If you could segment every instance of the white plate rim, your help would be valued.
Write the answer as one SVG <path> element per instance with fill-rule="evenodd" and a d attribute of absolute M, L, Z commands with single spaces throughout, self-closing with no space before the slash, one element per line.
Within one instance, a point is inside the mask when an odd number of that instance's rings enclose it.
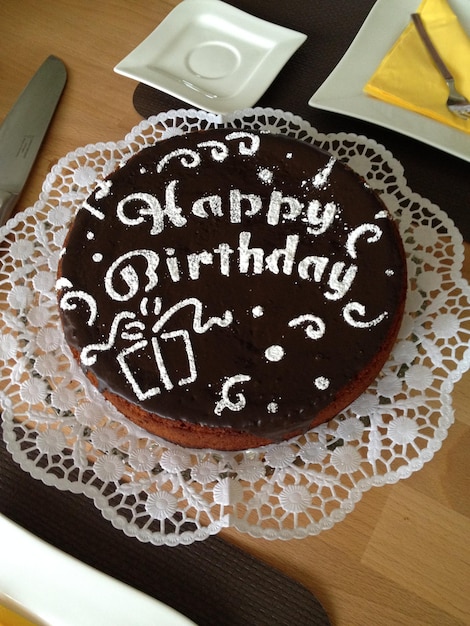
<path fill-rule="evenodd" d="M 363 87 L 400 34 L 409 22 L 411 13 L 419 7 L 421 0 L 377 0 L 352 43 L 341 60 L 328 77 L 312 96 L 308 103 L 312 107 L 342 114 L 376 124 L 405 135 L 470 162 L 470 139 L 469 135 L 414 112 L 378 100 L 364 94 Z M 458 17 L 463 27 L 470 33 L 470 3 L 466 0 L 449 0 L 449 4 Z"/>
<path fill-rule="evenodd" d="M 31 620 L 44 624 L 84 626 L 109 623 L 115 626 L 124 626 L 132 622 L 135 616 L 139 614 L 139 626 L 191 626 L 193 622 L 165 604 L 81 562 L 47 543 L 0 514 L 0 598 L 4 605 L 11 610 L 20 611 Z"/>
<path fill-rule="evenodd" d="M 174 8 L 154 30 L 133 50 L 114 67 L 115 72 L 153 87 L 209 112 L 224 114 L 237 110 L 248 108 L 255 104 L 267 89 L 290 58 L 305 41 L 308 36 L 295 30 L 256 17 L 220 0 L 185 0 Z M 165 43 L 171 42 L 172 30 L 194 22 L 205 13 L 214 17 L 215 22 L 224 20 L 253 34 L 253 38 L 261 34 L 273 41 L 262 61 L 253 61 L 253 55 L 257 44 L 245 42 L 245 48 L 238 50 L 241 65 L 248 77 L 245 83 L 240 88 L 238 83 L 233 83 L 234 94 L 225 96 L 219 96 L 197 85 L 198 79 L 195 75 L 195 82 L 191 85 L 189 80 L 173 75 L 166 75 L 154 66 L 159 55 L 163 55 Z M 179 53 L 183 53 L 183 45 L 179 46 L 175 44 Z M 217 77 L 212 83 L 217 86 Z"/>

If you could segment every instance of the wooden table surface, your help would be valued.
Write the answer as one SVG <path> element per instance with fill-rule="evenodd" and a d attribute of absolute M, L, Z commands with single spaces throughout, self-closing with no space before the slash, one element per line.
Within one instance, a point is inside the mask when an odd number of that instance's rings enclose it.
<path fill-rule="evenodd" d="M 441 449 L 424 468 L 405 481 L 369 491 L 346 519 L 321 535 L 289 542 L 260 540 L 232 530 L 225 530 L 221 536 L 301 582 L 319 598 L 335 626 L 407 624 L 457 625 L 470 623 L 470 379 L 468 372 L 457 385 L 453 394 L 455 421 Z M 141 119 L 131 104 L 136 83 L 114 73 L 111 69 L 130 51 L 178 4 L 178 0 L 99 0 L 0 0 L 0 121 L 6 115 L 23 87 L 43 60 L 51 53 L 63 59 L 68 69 L 68 82 L 59 107 L 18 205 L 18 211 L 34 204 L 48 171 L 60 157 L 81 145 L 121 139 Z M 470 245 L 466 244 L 465 277 L 470 280 Z"/>

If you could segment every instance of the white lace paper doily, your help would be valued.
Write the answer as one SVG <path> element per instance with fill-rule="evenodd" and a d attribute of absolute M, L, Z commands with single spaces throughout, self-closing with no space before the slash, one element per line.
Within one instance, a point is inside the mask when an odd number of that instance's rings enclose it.
<path fill-rule="evenodd" d="M 420 469 L 439 449 L 453 421 L 451 394 L 455 383 L 470 366 L 470 289 L 461 276 L 463 240 L 449 218 L 437 207 L 408 189 L 401 166 L 384 147 L 364 137 L 345 133 L 322 135 L 299 117 L 277 110 L 256 108 L 223 118 L 195 110 L 170 111 L 141 122 L 123 141 L 85 146 L 63 157 L 47 176 L 38 202 L 1 229 L 0 303 L 0 400 L 3 411 L 3 435 L 14 460 L 33 477 L 63 490 L 86 494 L 114 526 L 143 541 L 166 545 L 189 544 L 230 526 L 258 537 L 289 539 L 320 533 L 343 519 L 370 487 L 393 483 Z M 377 190 L 398 222 L 408 256 L 409 288 L 405 316 L 397 343 L 379 378 L 356 402 L 334 420 L 288 442 L 238 453 L 191 450 L 168 444 L 133 426 L 118 414 L 87 381 L 65 346 L 59 320 L 54 288 L 59 252 L 75 212 L 97 182 L 137 151 L 171 135 L 222 125 L 285 134 L 314 143 L 349 164 Z"/>

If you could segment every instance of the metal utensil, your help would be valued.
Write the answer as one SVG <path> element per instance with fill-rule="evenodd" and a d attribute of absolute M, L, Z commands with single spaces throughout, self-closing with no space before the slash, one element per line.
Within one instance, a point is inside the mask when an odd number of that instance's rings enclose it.
<path fill-rule="evenodd" d="M 434 62 L 444 79 L 449 89 L 449 95 L 446 104 L 449 110 L 454 114 L 465 120 L 470 119 L 470 102 L 461 94 L 456 90 L 454 77 L 449 70 L 435 47 L 425 28 L 423 21 L 418 13 L 413 13 L 412 18 L 418 33 L 430 54 Z"/>
<path fill-rule="evenodd" d="M 65 66 L 61 60 L 51 55 L 44 62 L 22 92 L 0 127 L 0 227 L 4 224 L 10 216 L 26 181 L 58 102 L 67 78 L 67 74 Z"/>

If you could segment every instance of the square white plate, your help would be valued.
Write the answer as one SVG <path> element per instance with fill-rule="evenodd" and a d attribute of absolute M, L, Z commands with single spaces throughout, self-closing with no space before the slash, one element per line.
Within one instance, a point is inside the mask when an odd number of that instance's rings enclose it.
<path fill-rule="evenodd" d="M 313 95 L 309 101 L 309 106 L 347 115 L 383 126 L 428 144 L 470 162 L 470 136 L 464 133 L 421 115 L 381 101 L 363 93 L 363 88 L 383 58 L 409 22 L 411 14 L 418 8 L 422 0 L 378 0 L 345 55 L 327 79 Z M 470 0 L 449 0 L 449 4 L 458 17 L 463 28 L 470 34 Z"/>
<path fill-rule="evenodd" d="M 259 19 L 219 0 L 186 0 L 174 8 L 158 27 L 136 48 L 114 68 L 116 72 L 161 90 L 200 108 L 212 112 L 221 114 L 250 107 L 255 104 L 290 57 L 306 39 L 306 35 Z"/>
<path fill-rule="evenodd" d="M 125 626 L 136 623 L 140 626 L 196 626 L 193 622 L 171 608 L 135 589 L 96 570 L 41 540 L 0 514 L 0 604 L 37 624 L 86 626 L 108 624 L 114 626 Z"/>

